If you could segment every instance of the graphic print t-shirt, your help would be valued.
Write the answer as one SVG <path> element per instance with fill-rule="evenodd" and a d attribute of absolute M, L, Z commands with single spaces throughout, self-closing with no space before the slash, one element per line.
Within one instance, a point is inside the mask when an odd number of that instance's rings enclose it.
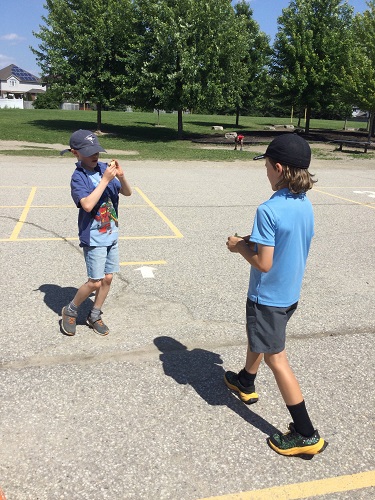
<path fill-rule="evenodd" d="M 100 201 L 100 204 L 92 221 L 90 229 L 90 246 L 110 246 L 118 239 L 118 222 L 116 212 L 113 206 L 110 196 L 104 191 Z M 99 172 L 95 171 L 96 172 L 88 172 L 88 175 L 95 189 L 100 182 L 101 177 Z"/>

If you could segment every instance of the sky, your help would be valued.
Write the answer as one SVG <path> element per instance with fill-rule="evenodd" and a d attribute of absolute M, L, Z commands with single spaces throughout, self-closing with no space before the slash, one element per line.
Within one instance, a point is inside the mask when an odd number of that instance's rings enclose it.
<path fill-rule="evenodd" d="M 12 64 L 14 64 L 31 73 L 37 76 L 40 76 L 40 69 L 37 64 L 34 54 L 30 50 L 30 46 L 37 48 L 40 41 L 33 36 L 33 31 L 38 33 L 40 24 L 43 24 L 41 17 L 48 13 L 44 8 L 45 0 L 12 0 L 12 2 L 6 2 L 6 0 L 0 0 L 5 3 L 8 7 L 2 6 L 0 18 L 0 69 Z M 261 31 L 270 36 L 272 43 L 278 28 L 277 19 L 281 14 L 283 8 L 289 6 L 290 0 L 250 0 L 250 5 L 253 11 L 253 18 L 258 22 Z M 349 0 L 349 4 L 354 7 L 355 13 L 362 12 L 367 9 L 366 0 Z"/>

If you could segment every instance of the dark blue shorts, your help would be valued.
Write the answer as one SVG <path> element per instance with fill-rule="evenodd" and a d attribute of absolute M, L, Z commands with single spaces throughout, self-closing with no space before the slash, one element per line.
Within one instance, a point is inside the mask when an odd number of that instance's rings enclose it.
<path fill-rule="evenodd" d="M 260 353 L 277 353 L 283 351 L 285 348 L 286 326 L 291 316 L 297 308 L 298 302 L 288 307 L 277 307 L 262 305 L 247 299 L 246 308 L 246 326 L 249 345 L 251 352 Z"/>

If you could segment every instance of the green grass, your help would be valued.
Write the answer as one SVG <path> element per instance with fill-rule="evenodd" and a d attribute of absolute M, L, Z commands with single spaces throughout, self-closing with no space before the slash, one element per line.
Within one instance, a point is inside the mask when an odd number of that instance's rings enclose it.
<path fill-rule="evenodd" d="M 102 135 L 99 140 L 105 149 L 129 150 L 138 152 L 134 155 L 115 154 L 117 158 L 144 160 L 152 159 L 159 160 L 200 160 L 216 161 L 247 160 L 248 156 L 239 151 L 217 149 L 203 149 L 191 140 L 204 134 L 221 135 L 227 131 L 252 130 L 262 130 L 267 126 L 291 123 L 290 117 L 285 118 L 255 117 L 240 117 L 240 125 L 236 128 L 234 116 L 187 114 L 183 116 L 184 130 L 184 140 L 177 141 L 177 114 L 161 113 L 158 120 L 157 113 L 123 112 L 103 111 L 102 116 Z M 29 147 L 21 151 L 1 151 L 2 154 L 37 156 L 53 156 L 59 153 L 37 145 L 39 144 L 62 144 L 67 146 L 72 132 L 80 128 L 96 131 L 96 111 L 26 110 L 0 109 L 0 140 L 25 141 L 35 143 L 35 147 Z M 322 128 L 341 131 L 345 123 L 341 121 L 312 120 L 311 128 Z M 350 127 L 363 127 L 363 122 L 350 122 Z M 219 132 L 211 129 L 213 125 L 222 125 L 224 130 Z M 297 120 L 293 119 L 293 124 L 297 127 Z M 258 152 L 264 152 L 261 145 Z"/>

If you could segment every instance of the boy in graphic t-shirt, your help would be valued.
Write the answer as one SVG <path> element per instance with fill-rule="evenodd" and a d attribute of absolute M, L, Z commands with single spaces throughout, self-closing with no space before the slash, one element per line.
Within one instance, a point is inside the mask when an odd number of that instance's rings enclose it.
<path fill-rule="evenodd" d="M 64 333 L 71 336 L 76 334 L 76 321 L 79 306 L 94 292 L 95 298 L 93 307 L 87 318 L 86 323 L 97 333 L 101 335 L 107 335 L 110 331 L 101 319 L 101 308 L 108 294 L 114 273 L 119 271 L 118 230 L 118 215 L 119 193 L 126 196 L 130 196 L 132 191 L 117 160 L 113 160 L 110 164 L 99 162 L 99 152 L 106 152 L 100 145 L 95 134 L 89 131 L 80 129 L 72 134 L 70 141 L 70 148 L 61 152 L 61 155 L 70 150 L 77 159 L 76 168 L 71 179 L 71 196 L 79 209 L 78 222 L 80 245 L 83 249 L 89 279 L 80 287 L 72 301 L 62 309 L 62 319 L 61 326 Z"/>

